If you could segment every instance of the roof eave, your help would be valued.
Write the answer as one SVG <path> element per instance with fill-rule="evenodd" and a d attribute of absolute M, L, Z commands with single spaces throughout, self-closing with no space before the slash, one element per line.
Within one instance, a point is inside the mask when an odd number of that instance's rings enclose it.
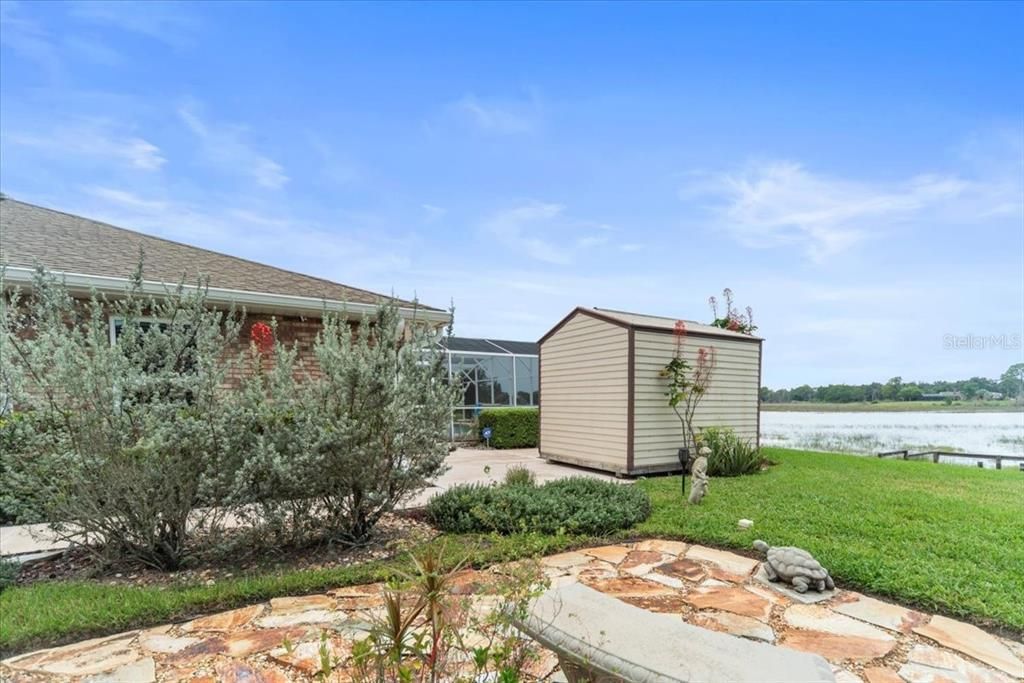
<path fill-rule="evenodd" d="M 207 301 L 215 305 L 235 305 L 254 311 L 263 311 L 289 315 L 320 317 L 324 312 L 344 312 L 356 317 L 376 311 L 380 304 L 341 301 L 321 298 L 248 291 L 214 287 L 206 287 Z M 51 275 L 63 281 L 71 292 L 95 291 L 113 294 L 123 294 L 130 283 L 129 278 L 123 278 L 57 271 L 50 271 Z M 397 307 L 402 319 L 441 324 L 451 321 L 449 312 L 423 307 L 406 305 Z M 10 286 L 31 285 L 36 271 L 34 268 L 7 265 L 3 269 L 3 289 Z M 165 296 L 176 290 L 180 284 L 146 280 L 142 284 L 142 292 L 154 296 Z M 194 285 L 182 285 L 185 291 L 195 291 L 199 288 Z"/>

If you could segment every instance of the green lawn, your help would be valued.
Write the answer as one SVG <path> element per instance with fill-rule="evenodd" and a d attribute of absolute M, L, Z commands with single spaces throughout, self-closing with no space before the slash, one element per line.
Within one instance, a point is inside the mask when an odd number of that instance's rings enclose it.
<path fill-rule="evenodd" d="M 758 475 L 733 478 L 713 478 L 708 496 L 699 508 L 680 504 L 679 477 L 650 479 L 639 483 L 652 495 L 654 514 L 638 528 L 641 534 L 682 538 L 712 545 L 750 550 L 753 539 L 761 538 L 774 545 L 798 545 L 811 551 L 844 587 L 857 588 L 909 604 L 1024 634 L 1024 489 L 1024 473 L 935 464 L 766 448 L 763 452 L 778 465 Z M 755 520 L 752 530 L 738 530 L 737 519 Z"/>
<path fill-rule="evenodd" d="M 701 507 L 681 503 L 678 477 L 657 477 L 639 482 L 651 495 L 655 508 L 650 520 L 620 537 L 661 536 L 748 550 L 755 537 L 776 545 L 799 545 L 813 552 L 832 572 L 840 586 L 858 589 L 1018 634 L 1024 633 L 1024 473 L 775 449 L 763 449 L 778 464 L 762 474 L 735 478 L 715 478 Z M 281 596 L 319 592 L 329 588 L 387 579 L 409 564 L 401 559 L 343 568 L 284 572 L 238 577 L 209 586 L 127 588 L 96 583 L 41 583 L 0 592 L 0 655 L 191 617 Z M 471 555 L 476 566 L 618 540 L 527 534 L 507 537 L 447 537 L 449 562 Z M 740 517 L 755 520 L 755 528 L 742 532 L 735 524 Z"/>

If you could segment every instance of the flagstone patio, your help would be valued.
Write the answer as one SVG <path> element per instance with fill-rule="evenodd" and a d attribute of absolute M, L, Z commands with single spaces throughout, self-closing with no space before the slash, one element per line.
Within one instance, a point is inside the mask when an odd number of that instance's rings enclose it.
<path fill-rule="evenodd" d="M 577 581 L 629 603 L 656 612 L 677 614 L 691 624 L 789 648 L 820 654 L 832 664 L 838 683 L 997 683 L 1024 680 L 1024 645 L 942 616 L 922 613 L 850 591 L 836 590 L 826 601 L 803 602 L 755 579 L 757 561 L 729 552 L 671 541 L 650 540 L 637 543 L 586 549 L 547 557 L 542 561 L 554 587 Z M 12 681 L 71 681 L 141 683 L 156 681 L 237 681 L 256 682 L 312 681 L 319 665 L 320 635 L 326 629 L 331 651 L 344 662 L 354 641 L 365 635 L 373 611 L 380 606 L 380 584 L 339 589 L 323 595 L 282 598 L 181 623 L 125 633 L 14 657 L 0 662 L 0 679 Z M 529 671 L 536 681 L 558 676 L 555 657 L 548 652 Z M 472 595 L 490 572 L 467 572 L 456 581 L 457 591 Z M 329 680 L 350 681 L 349 673 L 340 669 Z M 671 647 L 672 643 L 652 643 L 650 647 Z M 483 607 L 487 596 L 476 596 Z"/>

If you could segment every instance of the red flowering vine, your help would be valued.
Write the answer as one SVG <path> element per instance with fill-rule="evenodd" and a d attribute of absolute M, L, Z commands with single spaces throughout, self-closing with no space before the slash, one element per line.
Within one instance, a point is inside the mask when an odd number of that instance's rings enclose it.
<path fill-rule="evenodd" d="M 274 334 L 271 326 L 263 322 L 257 322 L 250 328 L 250 340 L 260 354 L 264 354 L 268 353 L 273 349 L 274 341 Z"/>

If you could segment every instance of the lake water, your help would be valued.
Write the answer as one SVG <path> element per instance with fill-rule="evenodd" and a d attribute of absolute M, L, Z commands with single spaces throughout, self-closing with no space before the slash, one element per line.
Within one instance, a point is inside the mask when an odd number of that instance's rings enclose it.
<path fill-rule="evenodd" d="M 761 445 L 839 452 L 867 454 L 900 449 L 915 451 L 934 450 L 956 450 L 970 453 L 1024 456 L 1024 413 L 1000 412 L 983 413 L 919 412 L 794 412 L 762 411 L 761 416 Z M 960 464 L 974 464 L 974 460 L 965 463 L 963 459 L 949 459 Z M 1016 464 L 1008 465 L 1003 466 L 1016 468 Z"/>

